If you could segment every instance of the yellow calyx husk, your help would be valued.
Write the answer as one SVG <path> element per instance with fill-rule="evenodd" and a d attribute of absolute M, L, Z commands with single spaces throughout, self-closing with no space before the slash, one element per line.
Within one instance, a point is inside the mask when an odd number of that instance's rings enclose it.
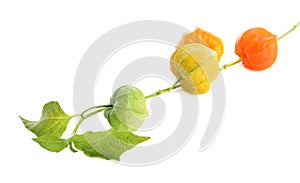
<path fill-rule="evenodd" d="M 216 52 L 204 45 L 199 43 L 190 43 L 192 44 L 187 44 L 177 48 L 173 54 L 170 61 L 170 68 L 172 72 L 176 77 L 177 79 L 181 78 L 180 83 L 181 86 L 186 92 L 194 94 L 202 94 L 208 91 L 213 80 L 217 78 L 219 71 L 218 58 Z"/>

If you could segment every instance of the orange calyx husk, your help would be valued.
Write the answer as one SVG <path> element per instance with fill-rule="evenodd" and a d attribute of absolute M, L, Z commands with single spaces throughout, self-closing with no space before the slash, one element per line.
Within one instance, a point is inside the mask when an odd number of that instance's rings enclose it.
<path fill-rule="evenodd" d="M 194 43 L 199 43 L 203 44 L 209 48 L 215 51 L 217 54 L 218 62 L 223 54 L 223 49 L 224 49 L 223 45 L 222 40 L 218 37 L 209 32 L 203 30 L 197 27 L 196 27 L 194 31 L 190 33 L 184 34 L 182 38 L 178 44 L 179 47 L 187 44 Z"/>
<path fill-rule="evenodd" d="M 243 65 L 247 68 L 251 70 L 262 70 L 266 69 L 272 65 L 275 61 L 277 57 L 277 36 L 260 27 L 256 27 L 248 30 L 241 34 L 238 38 L 235 45 L 235 53 L 241 58 Z"/>

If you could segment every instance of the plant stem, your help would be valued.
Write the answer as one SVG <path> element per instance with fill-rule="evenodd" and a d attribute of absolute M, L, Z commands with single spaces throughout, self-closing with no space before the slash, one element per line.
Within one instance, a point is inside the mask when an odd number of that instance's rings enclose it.
<path fill-rule="evenodd" d="M 85 119 L 86 119 L 102 111 L 107 109 L 108 108 L 110 107 L 102 107 L 102 108 L 88 114 L 84 116 L 82 114 L 80 119 L 74 128 L 73 133 L 72 131 L 72 136 L 75 135 L 79 127 Z"/>
<path fill-rule="evenodd" d="M 289 30 L 285 33 L 278 37 L 277 40 L 279 40 L 283 38 L 288 35 L 288 34 L 292 32 L 300 25 L 300 21 L 296 24 Z"/>
<path fill-rule="evenodd" d="M 112 105 L 100 105 L 98 106 L 94 106 L 87 109 L 83 111 L 83 112 L 79 115 L 84 116 L 84 114 L 90 110 L 99 108 L 108 107 L 112 107 Z"/>
<path fill-rule="evenodd" d="M 286 36 L 292 32 L 300 25 L 300 20 L 298 23 L 293 26 L 293 27 L 283 34 L 277 38 L 278 41 Z M 242 61 L 241 57 L 240 59 L 239 57 L 238 59 L 228 64 L 223 65 L 220 69 L 220 71 L 227 69 L 227 68 L 236 64 Z"/>
<path fill-rule="evenodd" d="M 74 153 L 78 152 L 77 151 L 73 146 L 73 142 L 69 139 L 67 139 L 69 147 L 70 150 Z"/>
<path fill-rule="evenodd" d="M 221 71 L 227 69 L 227 68 L 236 64 L 242 61 L 241 57 L 240 59 L 239 57 L 238 59 L 228 64 L 223 65 L 219 70 Z"/>
<path fill-rule="evenodd" d="M 145 96 L 146 99 L 158 96 L 162 94 L 167 93 L 175 89 L 180 87 L 180 85 L 178 84 L 181 80 L 181 78 L 179 78 L 172 86 L 161 90 L 159 90 L 149 95 Z"/>
<path fill-rule="evenodd" d="M 75 114 L 68 117 L 70 117 L 71 118 L 81 116 L 81 114 Z"/>

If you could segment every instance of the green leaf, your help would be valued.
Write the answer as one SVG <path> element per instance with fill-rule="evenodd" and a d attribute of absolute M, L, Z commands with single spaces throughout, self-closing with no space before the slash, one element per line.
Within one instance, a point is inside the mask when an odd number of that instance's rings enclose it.
<path fill-rule="evenodd" d="M 110 124 L 114 129 L 124 131 L 135 131 L 141 126 L 148 114 L 146 106 L 146 100 L 143 94 L 139 89 L 132 86 L 127 86 L 127 85 L 119 88 L 115 91 L 111 99 L 111 103 L 113 106 L 113 108 L 109 109 L 104 112 L 105 117 L 107 118 Z"/>
<path fill-rule="evenodd" d="M 143 142 L 149 139 L 150 137 L 137 136 L 129 132 L 120 131 L 116 131 L 112 129 L 107 131 L 95 132 L 87 132 L 81 135 L 76 135 L 72 137 L 75 147 L 79 150 L 83 151 L 87 156 L 94 157 L 99 157 L 107 159 L 113 159 L 119 161 L 121 154 L 130 149 L 134 147 L 138 144 Z"/>
<path fill-rule="evenodd" d="M 83 135 L 79 135 L 75 134 L 71 139 L 73 142 L 73 143 L 77 150 L 79 150 L 83 151 L 86 156 L 91 157 L 95 157 L 105 159 L 107 160 L 108 158 L 105 157 L 98 152 L 92 147 L 91 146 L 87 141 L 85 137 Z"/>
<path fill-rule="evenodd" d="M 61 136 L 65 130 L 72 116 L 68 116 L 61 108 L 58 102 L 50 102 L 46 104 L 45 104 L 42 111 L 42 116 L 39 121 L 30 121 L 20 117 L 24 124 L 26 128 L 35 134 L 39 137 L 45 135 L 51 135 L 59 137 L 61 137 Z"/>
<path fill-rule="evenodd" d="M 51 152 L 59 152 L 68 146 L 68 142 L 64 139 L 62 139 L 58 137 L 51 135 L 46 135 L 36 138 L 32 139 L 37 142 L 40 146 Z"/>

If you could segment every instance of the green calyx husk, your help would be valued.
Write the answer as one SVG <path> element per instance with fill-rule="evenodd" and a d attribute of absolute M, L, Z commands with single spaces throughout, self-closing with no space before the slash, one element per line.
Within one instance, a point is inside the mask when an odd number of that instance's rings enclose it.
<path fill-rule="evenodd" d="M 145 97 L 141 91 L 137 88 L 132 86 L 125 85 L 117 89 L 114 93 L 111 99 L 111 104 L 113 107 L 109 109 L 105 110 L 104 115 L 106 117 L 113 129 L 123 131 L 130 131 L 128 132 L 136 131 L 142 124 L 148 115 L 148 112 L 146 106 L 146 101 Z"/>

